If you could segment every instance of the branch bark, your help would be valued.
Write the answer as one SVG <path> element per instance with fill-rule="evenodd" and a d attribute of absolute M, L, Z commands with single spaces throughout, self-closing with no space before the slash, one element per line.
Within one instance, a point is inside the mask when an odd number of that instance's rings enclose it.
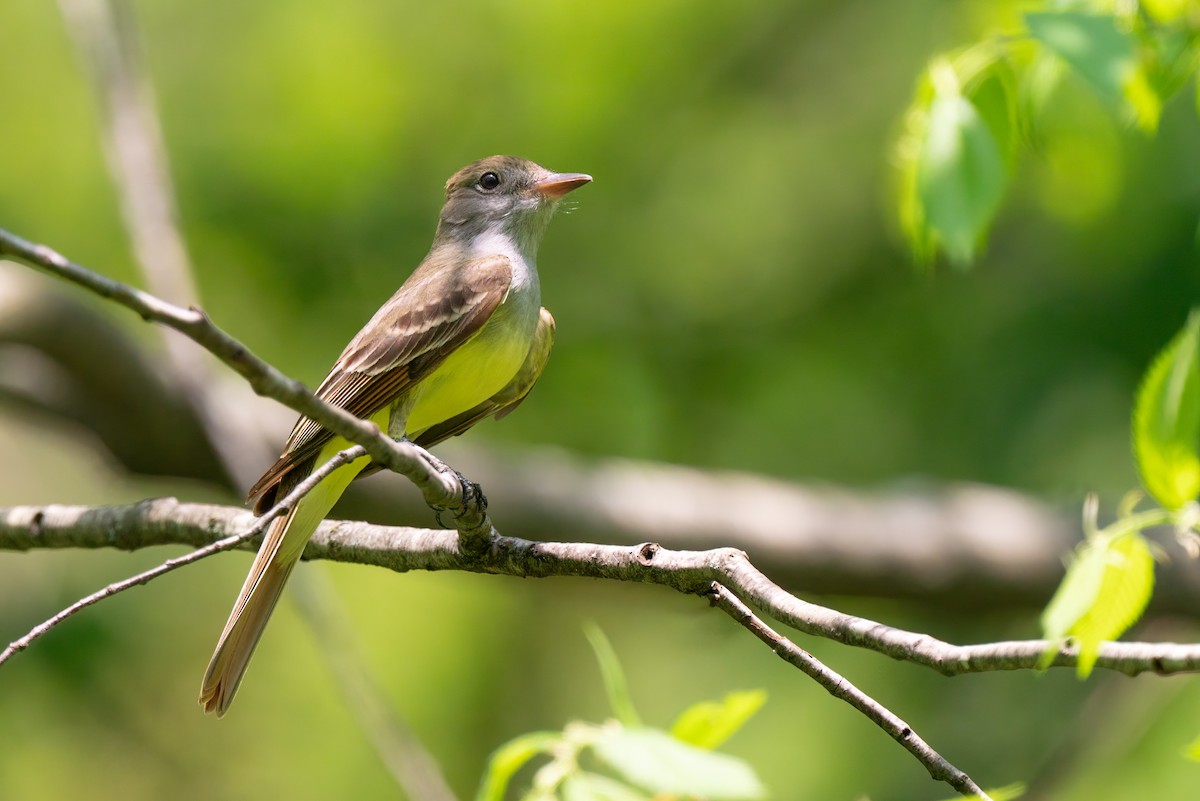
<path fill-rule="evenodd" d="M 478 555 L 461 550 L 455 532 L 341 521 L 324 521 L 309 544 L 303 557 L 376 566 L 400 572 L 416 570 L 454 570 L 532 578 L 571 576 L 659 584 L 687 594 L 705 596 L 715 581 L 731 589 L 750 607 L 804 633 L 867 649 L 951 675 L 1036 668 L 1041 655 L 1055 645 L 1041 639 L 958 645 L 804 601 L 768 579 L 743 552 L 729 547 L 698 551 L 667 549 L 653 543 L 630 546 L 535 541 L 498 535 L 486 551 Z M 112 547 L 127 550 L 167 544 L 204 545 L 253 525 L 254 515 L 241 508 L 179 502 L 169 497 L 121 507 L 27 506 L 0 509 L 0 550 Z M 1116 642 L 1103 645 L 1096 666 L 1132 676 L 1148 672 L 1167 674 L 1200 672 L 1200 644 Z M 1058 647 L 1052 667 L 1075 667 L 1077 654 L 1071 647 Z M 244 550 L 257 547 L 252 538 L 236 545 Z"/>
<path fill-rule="evenodd" d="M 909 485 L 866 492 L 834 486 L 810 486 L 745 472 L 712 470 L 618 458 L 584 459 L 552 446 L 498 450 L 456 440 L 441 447 L 453 464 L 486 486 L 507 527 L 533 539 L 552 539 L 567 529 L 577 538 L 604 543 L 655 541 L 671 547 L 700 548 L 728 545 L 754 552 L 756 563 L 782 583 L 805 587 L 807 592 L 905 598 L 961 610 L 1042 606 L 1062 578 L 1061 558 L 1081 539 L 1077 518 L 1022 493 L 981 484 Z M 225 487 L 227 478 L 195 412 L 160 375 L 160 357 L 136 344 L 112 317 L 16 265 L 0 264 L 0 399 L 93 431 L 119 465 L 138 473 L 203 479 Z M 421 519 L 427 504 L 385 474 L 354 483 L 337 508 L 340 516 L 387 522 Z M 1195 617 L 1200 609 L 1200 563 L 1179 557 L 1159 566 L 1151 614 Z M 251 397 L 235 411 L 260 438 L 284 437 L 294 419 L 286 408 Z M 1173 538 L 1164 538 L 1167 549 L 1176 550 Z"/>
<path fill-rule="evenodd" d="M 243 376 L 257 393 L 274 398 L 357 445 L 339 456 L 365 452 L 382 465 L 411 479 L 434 509 L 448 507 L 454 514 L 456 533 L 408 529 L 393 538 L 386 529 L 362 524 L 341 524 L 333 537 L 324 523 L 305 551 L 309 558 L 322 556 L 386 566 L 396 570 L 454 569 L 532 577 L 570 575 L 664 584 L 684 593 L 711 596 L 714 586 L 731 589 L 734 614 L 775 651 L 791 655 L 790 661 L 829 686 L 840 687 L 846 700 L 896 736 L 931 772 L 963 794 L 986 798 L 973 781 L 921 741 L 894 715 L 800 652 L 740 607 L 743 602 L 796 629 L 934 668 L 946 674 L 1035 667 L 1047 651 L 1054 652 L 1053 665 L 1075 665 L 1076 654 L 1062 645 L 1036 640 L 959 646 L 808 603 L 780 588 L 755 567 L 744 552 L 728 547 L 702 551 L 672 551 L 650 542 L 633 548 L 584 543 L 540 543 L 498 535 L 486 512 L 486 502 L 478 488 L 428 453 L 406 441 L 393 442 L 374 426 L 318 399 L 302 385 L 279 372 L 215 325 L 198 308 L 184 309 L 83 268 L 49 248 L 0 230 L 0 256 L 6 255 L 72 281 L 149 319 L 184 333 Z M 131 547 L 119 532 L 143 528 L 133 538 L 143 543 L 142 533 L 153 531 L 196 537 L 197 531 L 185 532 L 188 522 L 203 524 L 203 537 L 212 538 L 224 519 L 247 513 L 218 507 L 185 508 L 170 498 L 123 508 L 21 507 L 0 511 L 0 547 L 22 548 L 85 544 Z M 1095 665 L 1133 675 L 1152 670 L 1163 674 L 1200 670 L 1200 645 L 1109 643 L 1101 651 Z M 250 536 L 240 532 L 182 558 L 110 586 L 68 608 L 14 643 L 0 656 L 2 662 L 63 619 L 90 604 L 220 549 L 243 544 Z M 108 519 L 97 539 L 96 520 Z"/>
<path fill-rule="evenodd" d="M 374 424 L 319 399 L 301 383 L 287 376 L 252 353 L 246 346 L 219 328 L 198 308 L 183 309 L 145 292 L 86 269 L 44 245 L 33 243 L 0 229 L 0 257 L 7 256 L 68 280 L 131 310 L 146 319 L 183 333 L 241 375 L 256 393 L 271 398 L 315 420 L 334 433 L 364 447 L 373 460 L 409 479 L 422 493 L 429 506 L 451 511 L 455 526 L 469 548 L 481 549 L 496 533 L 486 512 L 486 502 L 476 488 L 433 456 L 409 442 L 392 440 Z"/>
<path fill-rule="evenodd" d="M 365 454 L 362 446 L 354 446 L 335 455 L 301 482 L 272 508 L 247 525 L 182 557 L 169 560 L 156 567 L 107 586 L 77 601 L 35 627 L 26 635 L 14 641 L 0 653 L 0 665 L 68 618 L 88 607 L 124 591 L 144 584 L 164 574 L 224 550 L 232 548 L 254 537 L 261 539 L 260 535 L 271 521 L 288 510 L 337 468 Z M 43 524 L 43 517 L 36 512 L 29 520 L 27 530 L 36 536 Z"/>
<path fill-rule="evenodd" d="M 974 796 L 985 801 L 990 801 L 990 796 L 972 780 L 970 776 L 952 764 L 936 751 L 905 722 L 839 674 L 827 667 L 812 655 L 776 632 L 761 620 L 733 594 L 721 584 L 713 582 L 707 594 L 713 605 L 725 612 L 767 646 L 778 656 L 810 677 L 835 697 L 846 702 L 882 729 L 907 750 L 921 763 L 935 780 L 946 782 L 964 796 Z"/>

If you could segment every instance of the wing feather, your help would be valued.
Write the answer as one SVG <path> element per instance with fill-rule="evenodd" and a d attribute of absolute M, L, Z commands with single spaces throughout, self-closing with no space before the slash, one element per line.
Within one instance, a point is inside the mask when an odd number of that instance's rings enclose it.
<path fill-rule="evenodd" d="M 507 295 L 513 273 L 507 257 L 491 256 L 463 262 L 458 268 L 446 270 L 429 257 L 351 341 L 315 393 L 324 400 L 364 419 L 387 407 L 436 368 L 446 357 L 478 332 Z M 314 456 L 333 435 L 316 421 L 303 416 L 298 419 L 278 460 L 249 491 L 248 498 L 259 498 L 256 509 L 271 505 L 279 479 Z"/>

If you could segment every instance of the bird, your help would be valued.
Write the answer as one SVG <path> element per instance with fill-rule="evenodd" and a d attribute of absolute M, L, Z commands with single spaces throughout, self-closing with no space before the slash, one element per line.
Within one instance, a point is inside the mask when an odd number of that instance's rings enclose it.
<path fill-rule="evenodd" d="M 347 345 L 315 393 L 320 399 L 373 422 L 393 437 L 427 448 L 462 433 L 486 417 L 503 418 L 524 400 L 547 363 L 556 328 L 553 316 L 543 306 L 535 261 L 538 247 L 551 217 L 565 195 L 593 180 L 587 173 L 555 173 L 529 160 L 512 156 L 490 156 L 459 169 L 445 184 L 445 198 L 429 253 L 390 298 Z M 370 470 L 370 458 L 364 456 L 334 470 L 291 509 L 270 524 L 204 674 L 198 702 L 221 718 L 229 709 L 257 644 L 307 541 L 352 480 Z M 352 444 L 303 415 L 295 424 L 280 456 L 247 493 L 257 515 L 265 512 L 326 461 Z"/>

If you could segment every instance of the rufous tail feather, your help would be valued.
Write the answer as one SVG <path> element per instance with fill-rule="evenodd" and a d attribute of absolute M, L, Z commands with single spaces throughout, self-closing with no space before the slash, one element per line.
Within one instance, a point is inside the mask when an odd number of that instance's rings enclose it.
<path fill-rule="evenodd" d="M 300 501 L 292 512 L 272 522 L 270 526 L 222 633 L 204 676 L 199 701 L 206 711 L 223 716 L 232 702 L 254 650 L 281 595 L 282 591 L 308 540 L 350 482 L 368 463 L 369 459 L 363 458 L 336 470 Z M 344 442 L 329 444 L 317 461 L 322 463 L 339 450 Z"/>

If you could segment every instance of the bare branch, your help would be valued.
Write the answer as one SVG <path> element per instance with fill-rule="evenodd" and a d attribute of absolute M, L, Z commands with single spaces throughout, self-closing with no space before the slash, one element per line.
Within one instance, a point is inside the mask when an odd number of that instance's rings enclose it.
<path fill-rule="evenodd" d="M 285 513 L 298 501 L 337 468 L 364 455 L 366 450 L 360 446 L 355 446 L 338 453 L 294 488 L 291 492 L 252 524 L 184 556 L 169 560 L 158 566 L 107 586 L 79 600 L 35 627 L 25 635 L 12 642 L 0 654 L 0 665 L 79 611 L 133 587 L 145 584 L 157 577 L 222 551 L 242 545 L 261 533 L 273 519 Z M 45 523 L 45 516 L 35 512 L 27 521 L 26 530 L 35 535 Z"/>
<path fill-rule="evenodd" d="M 1054 645 L 1042 639 L 959 645 L 806 602 L 773 583 L 752 564 L 745 552 L 730 548 L 695 551 L 665 549 L 651 542 L 630 547 L 569 542 L 539 542 L 498 535 L 481 555 L 462 551 L 454 532 L 373 525 L 360 522 L 324 521 L 306 548 L 305 559 L 323 559 L 382 567 L 401 572 L 416 570 L 454 570 L 525 577 L 575 576 L 658 584 L 689 594 L 706 595 L 712 582 L 721 582 L 753 609 L 804 633 L 868 649 L 952 675 L 1003 670 L 1035 669 L 1042 654 Z M 132 549 L 172 543 L 199 545 L 243 529 L 253 517 L 241 508 L 181 503 L 169 497 L 123 507 L 39 506 L 0 508 L 0 550 L 71 547 Z M 1143 673 L 1171 674 L 1200 672 L 1200 644 L 1112 642 L 1103 644 L 1096 666 L 1133 676 Z M 1060 646 L 1051 666 L 1074 667 L 1078 656 L 1072 647 Z"/>
<path fill-rule="evenodd" d="M 198 308 L 183 309 L 145 292 L 86 269 L 45 246 L 30 242 L 0 229 L 0 254 L 61 277 L 132 310 L 148 321 L 157 322 L 187 335 L 247 380 L 256 393 L 270 397 L 315 420 L 334 433 L 364 447 L 373 460 L 413 481 L 430 506 L 453 510 L 455 526 L 470 547 L 482 548 L 495 533 L 481 495 L 469 490 L 461 478 L 425 450 L 406 441 L 395 441 L 383 434 L 375 424 L 321 400 L 299 382 L 287 376 L 252 353 L 246 346 L 219 328 Z"/>
<path fill-rule="evenodd" d="M 477 488 L 423 450 L 405 441 L 393 442 L 374 426 L 318 399 L 303 386 L 253 355 L 244 345 L 217 327 L 198 308 L 184 309 L 83 268 L 54 251 L 0 230 L 0 256 L 6 255 L 72 281 L 149 319 L 184 333 L 242 375 L 257 393 L 276 399 L 358 445 L 377 462 L 411 479 L 431 506 L 453 509 L 457 534 L 426 530 L 397 530 L 359 524 L 323 523 L 306 550 L 306 556 L 378 564 L 397 570 L 454 569 L 524 576 L 572 575 L 657 583 L 691 594 L 707 595 L 715 583 L 731 588 L 745 603 L 803 632 L 870 649 L 936 669 L 946 674 L 1034 667 L 1051 644 L 1038 640 L 959 646 L 805 602 L 779 587 L 752 565 L 745 553 L 728 547 L 704 551 L 672 551 L 651 543 L 631 548 L 580 543 L 541 543 L 499 536 L 486 513 L 486 503 Z M 131 547 L 111 518 L 136 520 L 147 515 L 160 523 L 132 536 L 143 544 L 164 533 L 211 542 L 231 519 L 246 515 L 240 510 L 186 508 L 170 499 L 119 509 L 49 507 L 0 510 L 0 548 L 51 547 L 52 543 Z M 1096 665 L 1133 675 L 1150 670 L 1162 673 L 1200 671 L 1200 646 L 1140 643 L 1105 644 Z M 57 615 L 0 653 L 0 663 L 77 610 L 201 557 L 194 554 L 110 586 Z M 974 787 L 969 778 L 951 766 L 929 761 L 938 755 L 923 745 L 918 757 L 957 787 Z M 1052 664 L 1073 666 L 1077 655 L 1060 646 Z M 246 544 L 244 534 L 211 545 L 212 551 Z M 208 517 L 201 531 L 188 530 L 190 521 Z M 96 517 L 109 517 L 109 524 L 98 532 L 94 527 Z M 175 506 L 173 510 L 155 509 L 159 505 Z"/>
<path fill-rule="evenodd" d="M 818 683 L 832 695 L 849 704 L 882 729 L 911 753 L 927 770 L 934 779 L 948 784 L 961 794 L 990 801 L 990 797 L 964 772 L 953 765 L 927 743 L 904 721 L 816 658 L 773 630 L 726 588 L 715 581 L 706 594 L 712 603 L 746 628 L 783 660 L 796 667 Z"/>
<path fill-rule="evenodd" d="M 969 483 L 902 485 L 870 491 L 827 485 L 807 485 L 741 471 L 715 470 L 620 458 L 583 458 L 552 446 L 497 450 L 457 440 L 441 447 L 450 462 L 488 488 L 488 497 L 504 510 L 505 527 L 532 539 L 551 539 L 567 529 L 581 540 L 612 543 L 654 541 L 670 547 L 701 548 L 728 545 L 753 552 L 756 564 L 785 586 L 802 586 L 810 593 L 908 598 L 940 606 L 952 600 L 954 611 L 1043 606 L 1063 576 L 1061 558 L 1081 539 L 1077 516 L 1012 489 Z M 0 264 L 0 398 L 94 431 L 119 464 L 135 472 L 227 481 L 196 414 L 160 376 L 164 366 L 109 315 L 101 314 L 79 294 L 16 265 Z M 400 490 L 388 475 L 355 482 L 338 505 L 340 516 L 384 522 L 416 518 L 426 507 L 418 494 Z M 1150 615 L 1200 615 L 1200 584 L 1193 560 L 1181 558 L 1159 565 Z M 293 419 L 286 407 L 252 398 L 234 413 L 256 431 L 286 433 Z M 1174 539 L 1167 537 L 1163 546 L 1174 552 Z"/>
<path fill-rule="evenodd" d="M 224 485 L 229 477 L 213 450 L 195 408 L 163 374 L 168 372 L 159 355 L 144 347 L 108 314 L 67 288 L 16 263 L 0 262 L 0 401 L 71 426 L 82 426 L 94 435 L 118 464 L 131 472 L 205 480 Z M 264 410 L 281 408 L 254 398 L 254 404 L 242 404 L 253 424 L 265 431 L 284 429 L 283 421 L 272 426 Z"/>

